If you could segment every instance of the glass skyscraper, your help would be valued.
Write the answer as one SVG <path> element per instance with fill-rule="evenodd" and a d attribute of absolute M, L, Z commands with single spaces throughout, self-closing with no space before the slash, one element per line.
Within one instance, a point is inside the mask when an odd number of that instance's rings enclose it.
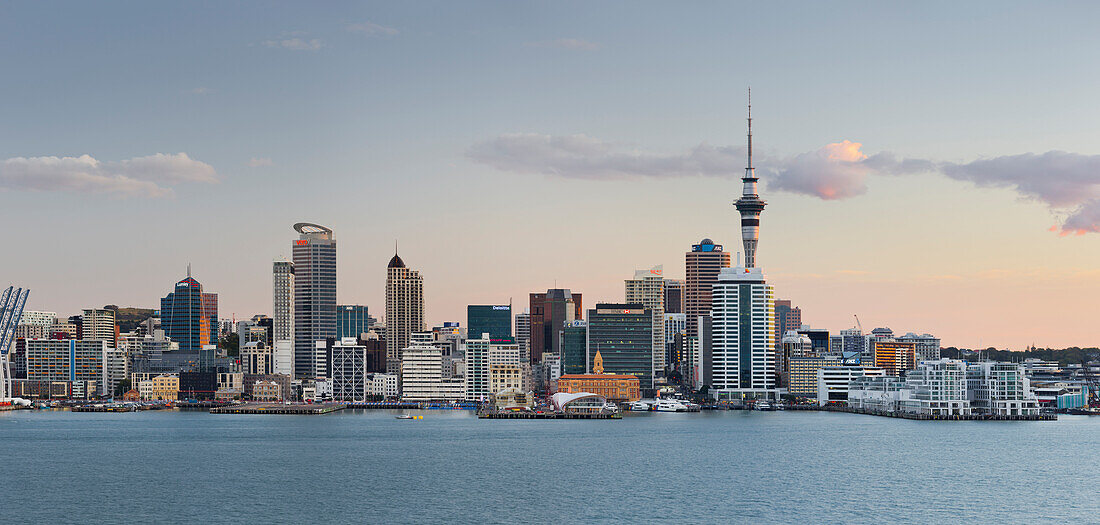
<path fill-rule="evenodd" d="M 294 378 L 317 378 L 314 355 L 316 342 L 336 337 L 336 287 L 337 283 L 336 254 L 336 242 L 333 238 L 332 230 L 323 226 L 307 223 L 296 223 L 293 228 L 301 235 L 292 245 L 294 277 L 293 317 L 294 321 Z"/>
<path fill-rule="evenodd" d="M 590 371 L 597 351 L 602 355 L 604 373 L 630 375 L 637 376 L 642 391 L 653 390 L 653 323 L 652 312 L 639 304 L 597 304 L 595 309 L 588 310 L 588 332 L 587 359 Z"/>
<path fill-rule="evenodd" d="M 160 308 L 161 324 L 166 336 L 178 343 L 180 352 L 199 352 L 204 345 L 217 345 L 218 339 L 217 293 L 203 293 L 202 285 L 189 275 L 175 284 L 174 291 L 162 299 Z"/>
<path fill-rule="evenodd" d="M 561 374 L 584 374 L 588 373 L 587 360 L 587 322 L 582 320 L 572 322 L 566 325 L 560 333 L 561 340 L 560 349 Z"/>
<path fill-rule="evenodd" d="M 479 339 L 483 333 L 489 333 L 492 341 L 512 340 L 512 328 L 511 305 L 467 305 L 467 338 L 472 339 Z"/>

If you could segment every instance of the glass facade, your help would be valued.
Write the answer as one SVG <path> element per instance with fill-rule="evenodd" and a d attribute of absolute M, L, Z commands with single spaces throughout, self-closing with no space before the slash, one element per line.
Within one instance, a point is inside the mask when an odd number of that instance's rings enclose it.
<path fill-rule="evenodd" d="M 366 333 L 370 327 L 370 319 L 368 313 L 368 307 L 364 305 L 338 305 L 336 310 L 337 314 L 336 321 L 336 338 L 341 339 L 346 337 L 359 338 L 362 333 Z"/>
<path fill-rule="evenodd" d="M 292 243 L 292 254 L 294 269 L 293 298 L 294 378 L 313 378 L 317 376 L 313 349 L 316 342 L 336 337 L 336 313 L 337 263 L 336 244 L 329 229 L 306 224 L 302 228 L 296 228 L 302 235 Z"/>
<path fill-rule="evenodd" d="M 643 391 L 653 390 L 653 334 L 653 323 L 651 311 L 638 304 L 598 304 L 596 308 L 588 311 L 588 348 L 587 357 L 590 370 L 597 351 L 602 356 L 604 373 L 637 376 Z"/>
<path fill-rule="evenodd" d="M 471 339 L 480 339 L 483 333 L 489 333 L 492 341 L 507 340 L 512 340 L 512 321 L 510 305 L 467 305 L 467 337 Z"/>
<path fill-rule="evenodd" d="M 218 321 L 217 312 L 217 294 L 203 293 L 201 284 L 190 276 L 176 283 L 174 291 L 161 299 L 160 315 L 163 329 L 167 337 L 178 343 L 180 352 L 198 352 L 205 345 L 216 345 L 218 341 L 217 332 Z"/>
<path fill-rule="evenodd" d="M 561 374 L 587 374 L 587 361 L 586 357 L 587 347 L 587 323 L 583 321 L 575 321 L 564 328 L 560 334 L 561 340 Z"/>

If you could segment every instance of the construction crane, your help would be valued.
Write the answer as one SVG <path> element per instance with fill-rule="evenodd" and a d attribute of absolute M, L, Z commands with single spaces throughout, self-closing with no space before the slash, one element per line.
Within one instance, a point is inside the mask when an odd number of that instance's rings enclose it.
<path fill-rule="evenodd" d="M 856 322 L 856 325 L 862 335 L 863 331 L 863 330 L 857 314 L 853 314 L 854 317 Z"/>

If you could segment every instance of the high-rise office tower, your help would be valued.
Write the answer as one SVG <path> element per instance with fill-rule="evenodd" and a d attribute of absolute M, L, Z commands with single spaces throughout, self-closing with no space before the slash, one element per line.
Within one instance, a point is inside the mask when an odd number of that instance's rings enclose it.
<path fill-rule="evenodd" d="M 723 269 L 718 276 L 718 281 L 713 287 L 711 314 L 713 321 L 713 396 L 717 399 L 778 398 L 780 392 L 776 383 L 776 359 L 774 288 L 766 283 L 763 270 L 756 266 L 755 253 L 759 230 L 759 215 L 764 206 L 764 201 L 760 200 L 756 188 L 757 181 L 751 162 L 752 143 L 750 107 L 748 150 L 748 161 L 742 197 L 735 203 L 742 218 L 742 235 L 746 252 L 745 267 Z"/>
<path fill-rule="evenodd" d="M 292 244 L 293 277 L 294 293 L 293 298 L 294 378 L 311 379 L 318 376 L 315 342 L 335 338 L 336 332 L 337 274 L 337 245 L 330 228 L 310 223 L 298 223 L 292 228 L 301 235 Z"/>
<path fill-rule="evenodd" d="M 483 333 L 489 333 L 492 341 L 512 340 L 512 318 L 510 305 L 467 305 L 467 338 L 472 339 L 480 339 Z"/>
<path fill-rule="evenodd" d="M 115 348 L 117 344 L 117 335 L 116 312 L 111 309 L 84 309 L 80 322 L 80 339 L 87 341 L 106 341 L 108 348 Z"/>
<path fill-rule="evenodd" d="M 160 314 L 162 328 L 169 339 L 179 343 L 180 352 L 199 352 L 205 345 L 216 345 L 218 340 L 217 335 L 218 318 L 217 309 L 217 294 L 204 292 L 201 284 L 191 276 L 189 267 L 187 277 L 177 282 L 173 291 L 161 299 Z M 89 315 L 85 314 L 85 320 Z"/>
<path fill-rule="evenodd" d="M 632 375 L 638 377 L 642 391 L 653 390 L 653 379 L 652 313 L 641 304 L 601 304 L 588 311 L 587 328 L 587 357 L 589 369 L 595 373 L 594 360 L 598 351 L 602 356 L 604 373 L 611 374 Z"/>
<path fill-rule="evenodd" d="M 568 289 L 550 289 L 545 293 L 530 293 L 530 354 L 531 364 L 540 362 L 543 352 L 550 352 L 560 355 L 560 339 L 559 335 L 566 323 L 583 319 L 583 311 L 582 294 L 572 292 Z"/>
<path fill-rule="evenodd" d="M 710 313 L 712 287 L 717 281 L 718 274 L 721 270 L 730 266 L 730 255 L 723 251 L 723 246 L 716 244 L 709 238 L 704 238 L 700 243 L 692 246 L 691 250 L 685 254 L 686 271 L 684 303 L 684 311 L 687 315 L 687 332 L 689 337 L 699 337 L 698 324 L 699 317 Z"/>
<path fill-rule="evenodd" d="M 395 254 L 388 264 L 386 286 L 386 360 L 388 373 L 395 374 L 401 373 L 402 350 L 410 346 L 410 333 L 424 331 L 424 313 L 423 280 L 419 272 L 408 268 L 395 250 Z"/>
<path fill-rule="evenodd" d="M 347 338 L 354 338 L 358 339 L 363 334 L 367 333 L 369 329 L 369 320 L 368 307 L 363 305 L 338 305 L 336 325 L 338 339 Z"/>
<path fill-rule="evenodd" d="M 653 357 L 653 377 L 663 376 L 666 366 L 666 360 L 664 328 L 664 298 L 665 294 L 663 272 L 663 266 L 659 265 L 647 270 L 636 270 L 633 279 L 625 279 L 625 304 L 641 304 L 652 313 Z"/>
<path fill-rule="evenodd" d="M 273 341 L 293 341 L 293 326 L 294 266 L 292 262 L 283 260 L 273 262 L 273 331 L 272 335 Z"/>
<path fill-rule="evenodd" d="M 684 305 L 685 281 L 681 279 L 666 279 L 664 280 L 665 292 L 664 305 L 666 314 L 676 314 L 685 313 Z"/>
<path fill-rule="evenodd" d="M 776 381 L 774 327 L 774 291 L 772 286 L 765 283 L 763 271 L 759 268 L 731 268 L 723 270 L 713 290 L 713 303 L 711 313 L 713 320 L 713 392 L 717 399 L 737 399 L 775 396 Z"/>

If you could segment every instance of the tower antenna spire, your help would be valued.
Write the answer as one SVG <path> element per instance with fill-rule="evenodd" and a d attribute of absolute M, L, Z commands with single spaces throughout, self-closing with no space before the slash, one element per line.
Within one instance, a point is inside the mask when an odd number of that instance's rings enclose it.
<path fill-rule="evenodd" d="M 759 217 L 767 203 L 758 196 L 757 181 L 752 163 L 752 132 L 751 101 L 751 89 L 749 87 L 747 125 L 747 163 L 745 175 L 742 179 L 743 185 L 742 196 L 734 203 L 740 215 L 742 239 L 745 253 L 745 268 L 756 268 L 756 250 L 759 237 Z"/>
<path fill-rule="evenodd" d="M 747 143 L 748 147 L 747 160 L 747 166 L 748 174 L 750 177 L 753 170 L 752 161 L 752 128 L 751 105 L 751 86 L 748 89 L 748 113 L 747 120 L 748 124 Z"/>

